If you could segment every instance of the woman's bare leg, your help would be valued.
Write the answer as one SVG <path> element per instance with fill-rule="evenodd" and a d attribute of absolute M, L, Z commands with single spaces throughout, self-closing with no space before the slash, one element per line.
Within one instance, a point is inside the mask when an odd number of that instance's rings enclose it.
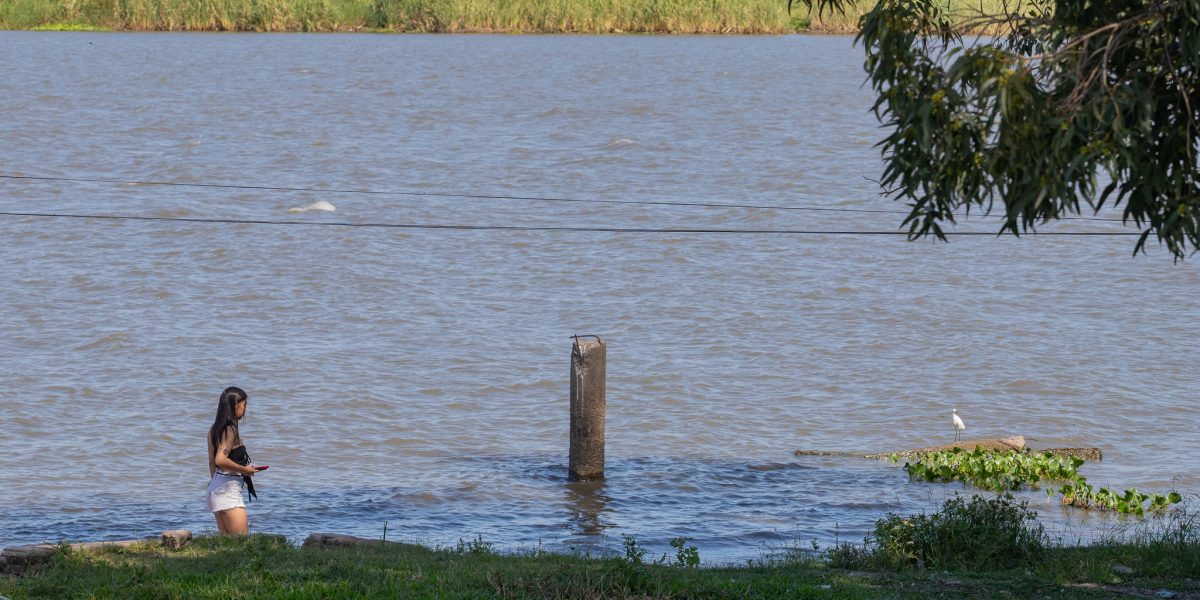
<path fill-rule="evenodd" d="M 248 531 L 247 516 L 244 508 L 234 508 L 214 513 L 218 524 L 218 530 L 221 535 L 246 535 Z"/>
<path fill-rule="evenodd" d="M 221 533 L 231 535 L 244 535 L 248 534 L 248 528 L 247 515 L 244 508 L 239 507 L 217 513 L 224 519 L 225 530 Z"/>

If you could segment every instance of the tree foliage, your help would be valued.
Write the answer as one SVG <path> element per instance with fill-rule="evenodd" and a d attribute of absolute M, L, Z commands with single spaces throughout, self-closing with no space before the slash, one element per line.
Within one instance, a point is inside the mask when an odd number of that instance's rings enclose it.
<path fill-rule="evenodd" d="M 1014 0 L 993 13 L 953 14 L 943 0 L 881 0 L 862 18 L 856 42 L 865 48 L 868 79 L 878 97 L 872 109 L 889 132 L 881 145 L 886 164 L 881 185 L 909 203 L 911 211 L 904 221 L 911 239 L 932 235 L 945 240 L 943 225 L 974 209 L 989 213 L 1003 205 L 1004 223 L 999 231 L 1019 235 L 1063 216 L 1110 205 L 1123 208 L 1123 219 L 1143 230 L 1133 252 L 1143 251 L 1151 234 L 1179 260 L 1200 248 L 1200 162 L 1197 157 L 1200 115 L 1200 0 L 1138 1 Z M 799 0 L 819 11 L 844 11 L 852 0 Z"/>

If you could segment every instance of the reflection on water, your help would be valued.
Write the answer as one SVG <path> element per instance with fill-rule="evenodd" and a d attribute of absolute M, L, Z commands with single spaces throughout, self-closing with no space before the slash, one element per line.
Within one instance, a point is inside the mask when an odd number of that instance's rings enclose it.
<path fill-rule="evenodd" d="M 573 528 L 580 534 L 587 536 L 595 536 L 601 534 L 611 524 L 604 521 L 607 504 L 612 499 L 605 495 L 605 483 L 602 479 L 598 481 L 571 481 L 564 484 L 564 488 L 567 508 Z"/>

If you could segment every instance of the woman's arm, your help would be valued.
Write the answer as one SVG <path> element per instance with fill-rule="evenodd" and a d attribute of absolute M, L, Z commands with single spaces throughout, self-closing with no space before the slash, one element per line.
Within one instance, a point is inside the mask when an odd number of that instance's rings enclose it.
<path fill-rule="evenodd" d="M 233 428 L 231 426 L 225 430 L 220 439 L 220 443 L 215 452 L 214 466 L 227 472 L 236 473 L 241 473 L 245 475 L 253 475 L 258 471 L 251 466 L 243 466 L 236 463 L 228 456 L 232 450 L 235 437 Z"/>

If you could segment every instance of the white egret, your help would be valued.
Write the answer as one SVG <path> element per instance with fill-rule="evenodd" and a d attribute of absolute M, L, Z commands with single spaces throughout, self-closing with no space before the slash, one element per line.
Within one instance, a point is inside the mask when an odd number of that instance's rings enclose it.
<path fill-rule="evenodd" d="M 957 442 L 959 439 L 959 435 L 961 431 L 965 430 L 965 425 L 961 418 L 957 414 L 957 410 L 952 408 L 952 418 L 953 424 L 955 431 L 955 441 Z"/>

